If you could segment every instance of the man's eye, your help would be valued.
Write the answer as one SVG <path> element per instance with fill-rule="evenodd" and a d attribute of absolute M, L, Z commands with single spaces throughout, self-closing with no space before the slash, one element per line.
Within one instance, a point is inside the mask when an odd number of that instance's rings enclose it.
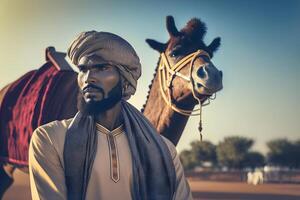
<path fill-rule="evenodd" d="M 109 66 L 103 66 L 99 69 L 102 71 L 108 70 L 109 68 Z"/>

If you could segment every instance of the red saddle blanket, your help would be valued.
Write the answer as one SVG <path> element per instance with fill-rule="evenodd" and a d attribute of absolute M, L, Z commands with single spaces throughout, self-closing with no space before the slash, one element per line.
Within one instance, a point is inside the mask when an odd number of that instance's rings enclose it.
<path fill-rule="evenodd" d="M 53 62 L 49 61 L 37 70 L 30 71 L 14 82 L 4 88 L 5 95 L 1 97 L 0 102 L 0 162 L 4 163 L 6 162 L 22 166 L 28 166 L 28 149 L 31 136 L 34 130 L 39 126 L 51 121 L 69 118 L 74 116 L 77 111 L 76 105 L 78 88 L 76 80 L 77 80 L 77 75 L 74 71 L 68 70 L 60 70 L 54 66 Z"/>

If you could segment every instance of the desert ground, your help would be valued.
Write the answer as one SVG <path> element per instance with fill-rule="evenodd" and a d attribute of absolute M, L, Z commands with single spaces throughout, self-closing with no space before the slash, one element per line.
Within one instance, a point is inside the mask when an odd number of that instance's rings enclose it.
<path fill-rule="evenodd" d="M 193 179 L 189 179 L 190 186 L 193 192 L 193 196 L 195 200 L 300 200 L 300 184 L 264 184 L 256 186 L 245 184 L 247 183 L 235 182 L 227 182 L 205 181 L 197 180 Z M 29 179 L 28 175 L 18 170 L 14 175 L 16 181 L 15 181 L 13 185 L 6 193 L 3 200 L 27 200 L 31 199 L 29 188 Z"/>

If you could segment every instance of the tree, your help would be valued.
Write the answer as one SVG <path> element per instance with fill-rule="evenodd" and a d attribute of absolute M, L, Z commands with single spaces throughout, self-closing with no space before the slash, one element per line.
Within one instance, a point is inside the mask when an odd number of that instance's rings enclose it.
<path fill-rule="evenodd" d="M 229 136 L 231 137 L 227 137 L 217 145 L 216 151 L 217 153 L 217 158 L 218 162 L 221 166 L 225 166 L 229 168 L 232 168 L 239 169 L 243 168 L 245 163 L 246 157 L 249 152 L 249 150 L 252 146 L 254 142 L 253 140 L 245 137 L 237 136 Z"/>
<path fill-rule="evenodd" d="M 204 162 L 210 162 L 213 164 L 217 163 L 216 162 L 216 149 L 215 145 L 208 141 L 194 141 L 190 143 L 191 147 L 191 150 L 185 150 L 181 152 L 180 157 L 182 163 L 185 169 L 189 170 L 190 169 L 194 168 L 195 166 L 199 166 L 203 165 Z"/>
<path fill-rule="evenodd" d="M 300 166 L 300 140 L 296 140 L 298 141 L 295 141 L 293 147 L 294 145 L 292 156 L 293 154 L 293 166 L 294 168 L 298 168 L 299 170 Z"/>
<path fill-rule="evenodd" d="M 192 152 L 192 156 L 194 156 L 194 159 L 197 160 L 199 165 L 201 165 L 205 162 L 210 162 L 214 165 L 215 165 L 217 161 L 216 158 L 216 146 L 210 142 L 208 141 L 194 141 L 190 143 L 192 148 L 191 150 Z"/>
<path fill-rule="evenodd" d="M 248 152 L 245 156 L 245 158 L 243 162 L 242 166 L 247 167 L 255 168 L 258 167 L 263 167 L 265 164 L 265 159 L 264 155 L 258 152 Z"/>
<path fill-rule="evenodd" d="M 190 170 L 192 169 L 198 164 L 196 160 L 195 160 L 192 152 L 188 150 L 183 150 L 180 154 L 180 159 L 185 170 Z"/>
<path fill-rule="evenodd" d="M 270 163 L 275 165 L 288 167 L 295 168 L 299 168 L 300 166 L 300 140 L 299 140 L 295 142 L 294 143 L 286 139 L 274 139 L 276 140 L 272 140 L 267 143 L 267 147 L 269 148 L 268 154 L 268 160 Z"/>

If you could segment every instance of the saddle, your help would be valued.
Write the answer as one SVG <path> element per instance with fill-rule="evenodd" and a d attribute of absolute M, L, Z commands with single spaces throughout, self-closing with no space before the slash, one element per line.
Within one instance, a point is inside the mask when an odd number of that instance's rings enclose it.
<path fill-rule="evenodd" d="M 77 95 L 78 91 L 77 80 L 77 74 L 67 62 L 65 59 L 65 53 L 56 51 L 54 47 L 48 47 L 45 52 L 46 62 L 40 68 L 28 72 L 15 81 L 5 86 L 0 92 L 0 162 L 5 163 L 9 163 L 22 166 L 28 166 L 28 149 L 31 136 L 34 130 L 39 126 L 54 120 L 60 120 L 69 118 L 75 115 L 77 111 Z"/>

